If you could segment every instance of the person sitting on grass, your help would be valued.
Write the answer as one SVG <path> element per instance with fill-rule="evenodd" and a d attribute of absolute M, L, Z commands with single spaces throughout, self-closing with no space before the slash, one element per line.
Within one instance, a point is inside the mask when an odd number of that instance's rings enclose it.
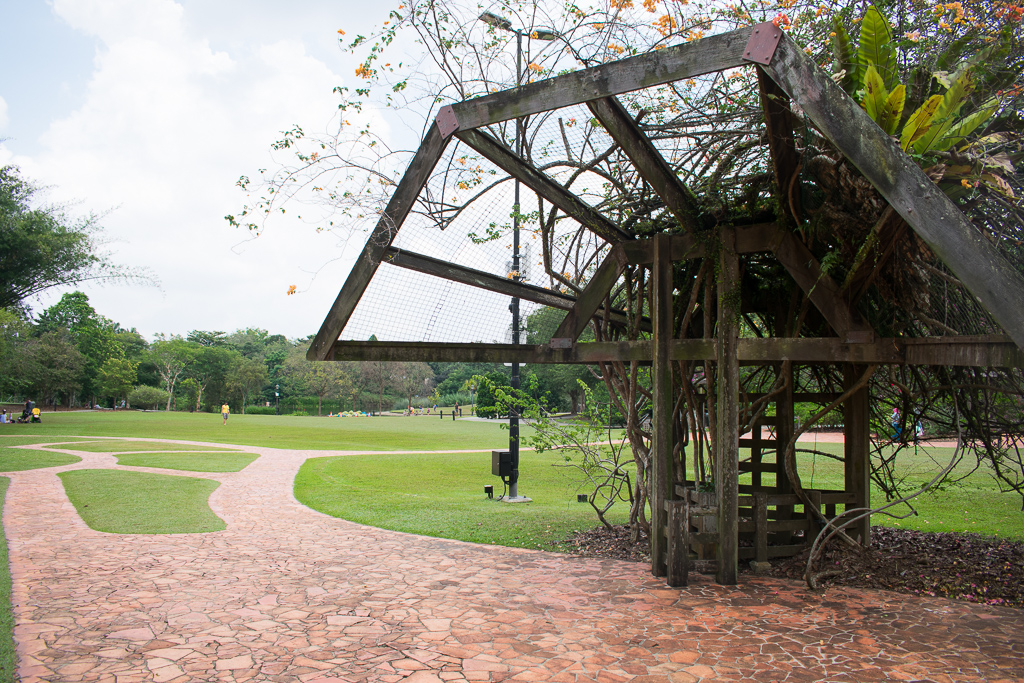
<path fill-rule="evenodd" d="M 33 407 L 32 412 L 31 418 L 31 422 L 36 423 L 41 423 L 41 410 L 37 407 Z"/>

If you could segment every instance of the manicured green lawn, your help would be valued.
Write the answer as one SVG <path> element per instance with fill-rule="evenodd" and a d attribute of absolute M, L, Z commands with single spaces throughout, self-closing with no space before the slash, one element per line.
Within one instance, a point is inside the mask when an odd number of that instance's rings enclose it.
<path fill-rule="evenodd" d="M 16 671 L 17 663 L 16 651 L 13 636 L 14 621 L 11 600 L 12 587 L 6 539 L 2 525 L 0 525 L 0 681 L 6 682 L 13 682 L 18 680 Z M 5 477 L 0 477 L 0 509 L 2 509 L 10 480 Z"/>
<path fill-rule="evenodd" d="M 199 472 L 239 472 L 260 456 L 255 454 L 231 452 L 211 452 L 177 453 L 157 452 L 155 453 L 142 453 L 122 454 L 117 456 L 118 463 L 126 466 L 158 468 Z"/>
<path fill-rule="evenodd" d="M 534 502 L 510 504 L 486 498 L 484 485 L 495 485 L 495 499 L 503 493 L 500 479 L 491 475 L 491 453 L 399 454 L 313 458 L 305 462 L 296 478 L 295 495 L 300 502 L 327 514 L 363 524 L 417 534 L 516 547 L 551 549 L 573 532 L 599 525 L 591 505 L 577 502 L 576 471 L 555 465 L 564 461 L 555 454 L 521 453 L 519 495 L 531 498 Z M 610 515 L 612 523 L 623 523 L 628 515 L 628 505 L 619 503 Z"/>
<path fill-rule="evenodd" d="M 34 450 L 10 448 L 0 446 L 0 472 L 12 472 L 60 466 L 79 462 L 81 458 L 73 455 Z"/>
<path fill-rule="evenodd" d="M 309 450 L 428 450 L 497 449 L 506 447 L 509 433 L 501 428 L 499 421 L 441 420 L 431 416 L 407 417 L 340 418 L 248 415 L 232 415 L 227 426 L 223 425 L 219 414 L 204 414 L 129 411 L 105 412 L 80 411 L 72 412 L 45 413 L 42 424 L 14 426 L 32 428 L 34 434 L 51 437 L 78 436 L 148 437 L 190 441 Z M 522 431 L 524 438 L 529 432 L 525 427 Z"/>
<path fill-rule="evenodd" d="M 125 534 L 199 533 L 224 530 L 225 523 L 211 511 L 208 504 L 209 495 L 219 486 L 218 482 L 198 478 L 114 470 L 73 470 L 59 474 L 69 498 L 82 518 L 90 528 L 100 531 Z"/>
<path fill-rule="evenodd" d="M 881 514 L 873 516 L 872 524 L 925 531 L 948 531 L 967 532 L 1024 540 L 1024 515 L 1021 511 L 1021 497 L 1014 493 L 1001 493 L 993 476 L 983 468 L 968 475 L 974 458 L 969 454 L 953 473 L 967 476 L 964 480 L 921 495 L 910 502 L 919 514 L 903 520 L 897 520 Z M 916 450 L 904 451 L 899 455 L 906 474 L 904 485 L 905 493 L 915 491 L 928 482 L 947 465 L 953 454 L 953 448 L 935 447 L 921 447 Z M 801 477 L 804 487 L 841 488 L 843 481 L 843 463 L 820 455 L 800 454 L 798 458 Z M 841 456 L 842 444 L 817 444 L 815 449 Z M 877 507 L 885 503 L 884 493 L 873 487 L 872 504 Z M 889 509 L 890 513 L 902 515 L 911 511 L 905 504 Z"/>
<path fill-rule="evenodd" d="M 237 449 L 211 447 L 207 446 L 187 444 L 169 444 L 162 442 L 154 442 L 113 439 L 107 439 L 100 441 L 88 441 L 74 442 L 68 446 L 74 450 L 93 453 L 159 452 L 178 451 L 201 451 L 205 452 L 216 451 L 233 451 Z"/>

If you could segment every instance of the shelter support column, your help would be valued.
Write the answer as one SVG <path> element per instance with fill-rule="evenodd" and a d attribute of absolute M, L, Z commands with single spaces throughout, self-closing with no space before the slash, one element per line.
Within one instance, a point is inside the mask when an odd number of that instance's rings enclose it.
<path fill-rule="evenodd" d="M 735 232 L 723 229 L 718 286 L 717 347 L 717 455 L 715 461 L 715 481 L 718 509 L 718 563 L 717 582 L 726 585 L 736 585 L 738 570 L 738 473 L 739 439 L 738 408 L 739 386 L 738 336 L 740 309 L 740 286 L 738 258 L 735 249 Z"/>
<path fill-rule="evenodd" d="M 868 386 L 865 386 L 853 393 L 844 404 L 844 454 L 845 488 L 855 496 L 854 508 L 870 508 L 870 431 Z M 865 546 L 870 545 L 870 517 L 865 517 L 849 527 L 848 532 Z M 865 365 L 844 364 L 844 390 L 854 386 L 865 371 Z"/>
<path fill-rule="evenodd" d="M 652 389 L 653 393 L 650 499 L 651 515 L 651 550 L 652 572 L 655 576 L 665 576 L 667 571 L 668 523 L 667 502 L 673 499 L 673 433 L 672 416 L 674 404 L 672 370 L 669 352 L 673 329 L 673 272 L 671 256 L 671 242 L 668 235 L 659 235 L 654 238 L 654 260 L 652 266 L 653 308 L 653 337 Z"/>

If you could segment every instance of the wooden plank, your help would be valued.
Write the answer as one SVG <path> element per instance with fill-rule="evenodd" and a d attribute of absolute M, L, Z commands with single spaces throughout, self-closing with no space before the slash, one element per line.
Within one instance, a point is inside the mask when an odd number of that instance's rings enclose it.
<path fill-rule="evenodd" d="M 738 403 L 740 382 L 737 350 L 739 309 L 740 303 L 737 295 L 740 284 L 738 256 L 735 251 L 735 233 L 730 230 L 723 230 L 719 264 L 719 275 L 717 301 L 718 314 L 717 377 L 717 452 L 715 460 L 715 484 L 719 508 L 718 521 L 719 538 L 717 559 L 719 563 L 716 581 L 724 585 L 736 585 L 738 578 L 738 451 L 739 428 Z"/>
<path fill-rule="evenodd" d="M 520 117 L 711 73 L 745 65 L 742 53 L 752 29 L 743 28 L 737 30 L 678 45 L 536 82 L 514 89 L 488 95 L 452 105 L 460 130 L 476 128 Z"/>
<path fill-rule="evenodd" d="M 612 244 L 625 240 L 633 240 L 632 236 L 560 184 L 525 161 L 519 156 L 486 133 L 475 130 L 464 130 L 455 134 L 464 142 L 531 189 L 548 200 L 568 216 L 573 218 L 599 236 Z"/>
<path fill-rule="evenodd" d="M 371 234 L 306 354 L 308 360 L 325 360 L 348 321 L 380 263 L 387 247 L 391 245 L 415 201 L 445 149 L 449 139 L 442 136 L 436 125 L 432 125 L 420 146 Z"/>
<path fill-rule="evenodd" d="M 927 359 L 927 364 L 948 365 L 959 356 L 964 365 L 979 367 L 1022 367 L 1019 357 L 1024 356 L 1011 341 L 1001 342 L 956 344 L 953 337 L 948 343 L 910 344 L 905 352 L 900 349 L 905 339 L 882 339 L 873 344 L 845 344 L 834 338 L 769 338 L 763 339 L 738 339 L 737 346 L 738 359 L 745 364 L 759 364 L 787 360 L 805 363 L 849 362 L 871 364 L 905 364 L 911 347 L 917 357 Z M 616 361 L 650 363 L 652 359 L 650 341 L 597 342 L 578 344 L 571 348 L 558 348 L 554 345 L 468 344 L 449 344 L 429 342 L 385 342 L 339 341 L 334 344 L 334 360 L 361 360 L 529 363 L 590 363 Z M 671 340 L 669 347 L 670 360 L 700 360 L 716 357 L 716 344 L 713 339 Z M 1017 366 L 997 361 L 1011 356 L 1017 358 Z"/>
<path fill-rule="evenodd" d="M 791 97 L 820 131 L 853 163 L 1007 332 L 1019 348 L 1024 349 L 1024 279 L 968 219 L 898 146 L 856 103 L 787 36 L 783 36 L 767 72 Z"/>
<path fill-rule="evenodd" d="M 692 233 L 700 231 L 705 227 L 700 206 L 692 192 L 682 183 L 663 157 L 620 103 L 614 96 L 588 102 L 588 107 L 632 162 L 634 167 L 646 180 L 663 201 L 685 231 Z"/>
<path fill-rule="evenodd" d="M 750 338 L 739 339 L 738 352 L 740 360 L 747 363 L 768 363 L 786 360 L 807 363 L 857 362 L 868 363 L 889 363 L 900 364 L 904 362 L 903 355 L 891 339 L 882 340 L 869 344 L 848 344 L 837 338 Z"/>
<path fill-rule="evenodd" d="M 655 576 L 662 576 L 663 567 L 667 562 L 667 549 L 661 539 L 661 530 L 666 528 L 668 524 L 663 502 L 673 499 L 673 442 L 674 432 L 672 419 L 675 397 L 673 389 L 672 362 L 669 356 L 669 344 L 673 334 L 673 270 L 671 256 L 671 241 L 667 234 L 654 237 L 654 262 L 652 266 L 653 316 L 653 363 L 651 372 L 652 400 L 652 424 L 650 501 L 651 519 L 651 550 L 652 572 Z"/>
<path fill-rule="evenodd" d="M 572 296 L 520 282 L 510 278 L 496 276 L 486 272 L 465 267 L 446 261 L 389 246 L 383 259 L 389 264 L 506 295 L 564 310 L 571 310 L 576 302 Z"/>
<path fill-rule="evenodd" d="M 762 110 L 765 116 L 766 130 L 769 150 L 776 182 L 776 198 L 785 215 L 784 223 L 798 222 L 800 211 L 798 191 L 791 196 L 790 187 L 797 173 L 800 161 L 796 151 L 793 133 L 792 114 L 789 107 L 789 100 L 784 91 L 759 67 L 756 67 Z"/>
<path fill-rule="evenodd" d="M 552 345 L 409 342 L 336 341 L 328 360 L 343 361 L 470 362 L 549 364 L 553 363 L 584 364 L 617 361 L 650 361 L 652 352 L 650 341 L 594 342 L 576 345 L 571 348 L 556 348 Z"/>
<path fill-rule="evenodd" d="M 822 270 L 819 263 L 804 243 L 792 233 L 780 228 L 777 232 L 777 240 L 774 252 L 779 261 L 786 269 L 841 339 L 845 341 L 859 343 L 874 341 L 875 336 L 870 327 L 865 324 L 840 294 L 839 286 Z"/>
<path fill-rule="evenodd" d="M 768 558 L 767 554 L 769 525 L 767 511 L 766 496 L 762 493 L 754 494 L 755 501 L 754 508 L 754 520 L 753 524 L 755 537 L 755 561 L 760 562 L 767 562 Z"/>
<path fill-rule="evenodd" d="M 686 585 L 687 575 L 686 567 L 689 551 L 689 546 L 683 542 L 683 526 L 689 522 L 684 518 L 686 501 L 680 500 L 668 501 L 667 519 L 668 539 L 666 582 L 670 587 L 677 587 Z"/>
<path fill-rule="evenodd" d="M 574 342 L 585 329 L 626 267 L 625 255 L 620 245 L 615 245 L 604 259 L 553 335 L 551 339 L 568 339 Z"/>
<path fill-rule="evenodd" d="M 928 365 L 1020 368 L 1024 367 L 1024 350 L 1019 348 L 1009 338 L 1000 336 L 1002 339 L 986 337 L 949 337 L 897 340 L 902 343 L 906 363 L 916 365 Z"/>
<path fill-rule="evenodd" d="M 844 463 L 845 487 L 855 500 L 854 507 L 870 508 L 870 411 L 868 387 L 864 386 L 853 394 L 843 405 L 844 425 Z M 848 532 L 859 540 L 863 547 L 870 546 L 870 517 L 865 517 L 848 527 Z M 854 386 L 866 369 L 863 365 L 844 364 L 844 390 Z M 826 499 L 827 504 L 833 502 Z"/>

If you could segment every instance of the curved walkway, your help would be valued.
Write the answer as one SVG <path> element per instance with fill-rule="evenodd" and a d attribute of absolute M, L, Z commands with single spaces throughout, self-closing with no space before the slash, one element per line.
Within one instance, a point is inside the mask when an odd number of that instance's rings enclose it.
<path fill-rule="evenodd" d="M 518 681 L 676 683 L 692 681 L 1024 681 L 1024 611 L 850 589 L 811 594 L 795 583 L 743 576 L 739 587 L 719 587 L 706 578 L 685 589 L 669 589 L 642 565 L 417 537 L 362 526 L 322 515 L 299 504 L 292 495 L 292 479 L 305 458 L 335 454 L 245 447 L 261 456 L 242 472 L 222 474 L 167 472 L 220 480 L 210 504 L 228 525 L 224 532 L 189 535 L 127 536 L 92 531 L 80 520 L 55 474 L 73 468 L 118 467 L 111 455 L 70 451 L 84 460 L 71 466 L 12 473 L 4 516 L 13 574 L 17 643 L 22 681 L 102 681 L 111 683 L 208 681 L 345 682 Z"/>

